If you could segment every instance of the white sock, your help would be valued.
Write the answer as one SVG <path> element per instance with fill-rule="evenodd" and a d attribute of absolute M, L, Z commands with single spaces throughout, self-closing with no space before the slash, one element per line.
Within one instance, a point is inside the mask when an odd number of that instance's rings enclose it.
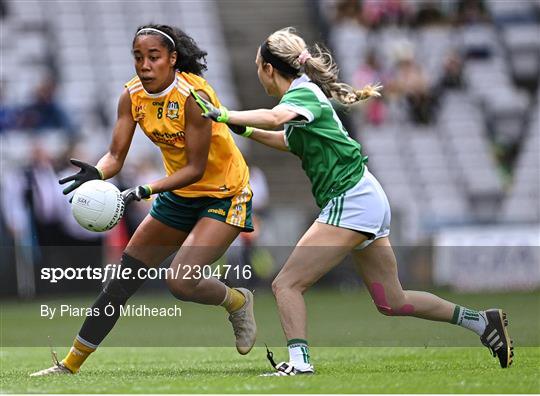
<path fill-rule="evenodd" d="M 309 350 L 308 346 L 307 341 L 299 339 L 293 339 L 288 341 L 289 361 L 296 369 L 300 370 L 304 370 L 310 367 L 310 361 Z"/>
<path fill-rule="evenodd" d="M 457 311 L 456 324 L 473 331 L 480 336 L 483 334 L 487 325 L 487 320 L 484 313 L 480 311 L 476 311 L 462 307 L 456 306 L 456 312 L 459 307 L 459 313 Z"/>

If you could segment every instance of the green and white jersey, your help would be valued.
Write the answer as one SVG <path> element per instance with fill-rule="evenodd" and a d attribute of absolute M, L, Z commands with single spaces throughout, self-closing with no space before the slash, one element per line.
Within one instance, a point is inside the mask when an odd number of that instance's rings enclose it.
<path fill-rule="evenodd" d="M 367 160 L 361 153 L 361 145 L 350 137 L 341 122 L 328 99 L 319 87 L 311 81 L 307 76 L 303 75 L 293 81 L 289 89 L 282 98 L 277 107 L 284 107 L 300 115 L 285 124 L 285 141 L 290 151 L 301 159 L 303 168 L 312 184 L 312 192 L 319 207 L 323 208 L 329 200 L 341 194 L 356 185 L 362 177 L 364 172 L 364 165 Z"/>

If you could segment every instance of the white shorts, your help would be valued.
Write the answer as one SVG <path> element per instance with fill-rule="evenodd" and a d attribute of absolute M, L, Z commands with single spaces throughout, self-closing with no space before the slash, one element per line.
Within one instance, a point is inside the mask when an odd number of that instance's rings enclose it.
<path fill-rule="evenodd" d="M 373 237 L 359 245 L 356 249 L 362 249 L 368 246 L 372 242 L 377 239 L 388 236 L 390 232 L 391 212 L 388 200 L 383 189 L 374 176 L 370 173 L 366 167 L 362 178 L 355 186 L 338 196 L 332 199 L 321 211 L 316 221 L 344 228 L 371 234 Z"/>

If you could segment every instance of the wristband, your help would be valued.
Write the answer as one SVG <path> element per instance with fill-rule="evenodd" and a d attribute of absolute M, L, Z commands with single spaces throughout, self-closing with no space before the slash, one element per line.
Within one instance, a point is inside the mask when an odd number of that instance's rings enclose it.
<path fill-rule="evenodd" d="M 101 179 L 101 180 L 105 180 L 104 175 L 102 170 L 97 167 L 94 168 L 96 168 Z"/>
<path fill-rule="evenodd" d="M 220 113 L 221 113 L 219 117 L 217 117 L 217 121 L 223 123 L 227 123 L 229 119 L 229 113 L 227 108 L 225 107 L 220 107 Z"/>
<path fill-rule="evenodd" d="M 240 135 L 244 137 L 246 138 L 249 138 L 253 133 L 254 132 L 254 128 L 246 125 L 245 132 Z"/>
<path fill-rule="evenodd" d="M 149 197 L 143 199 L 147 200 L 150 200 L 153 193 L 151 186 L 147 184 L 142 186 L 145 190 L 147 192 L 148 196 Z"/>

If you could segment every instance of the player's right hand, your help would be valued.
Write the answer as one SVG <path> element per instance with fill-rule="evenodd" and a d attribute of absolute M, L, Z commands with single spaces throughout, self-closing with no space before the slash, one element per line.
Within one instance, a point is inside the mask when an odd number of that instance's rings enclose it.
<path fill-rule="evenodd" d="M 63 194 L 66 195 L 70 193 L 76 189 L 81 185 L 86 182 L 92 180 L 103 180 L 102 175 L 98 168 L 86 163 L 76 159 L 70 159 L 71 164 L 81 168 L 79 172 L 75 174 L 66 177 L 59 180 L 59 184 L 64 184 L 73 181 L 75 181 L 63 190 Z"/>
<path fill-rule="evenodd" d="M 152 194 L 152 188 L 148 185 L 140 185 L 135 187 L 124 190 L 121 194 L 124 201 L 124 205 L 126 206 L 130 203 L 134 201 L 140 201 L 143 199 L 149 199 Z"/>
<path fill-rule="evenodd" d="M 206 118 L 208 118 L 216 122 L 227 123 L 228 119 L 228 112 L 227 108 L 223 107 L 218 108 L 214 106 L 211 102 L 202 97 L 194 90 L 190 88 L 190 92 L 197 104 L 203 112 L 201 115 Z"/>

